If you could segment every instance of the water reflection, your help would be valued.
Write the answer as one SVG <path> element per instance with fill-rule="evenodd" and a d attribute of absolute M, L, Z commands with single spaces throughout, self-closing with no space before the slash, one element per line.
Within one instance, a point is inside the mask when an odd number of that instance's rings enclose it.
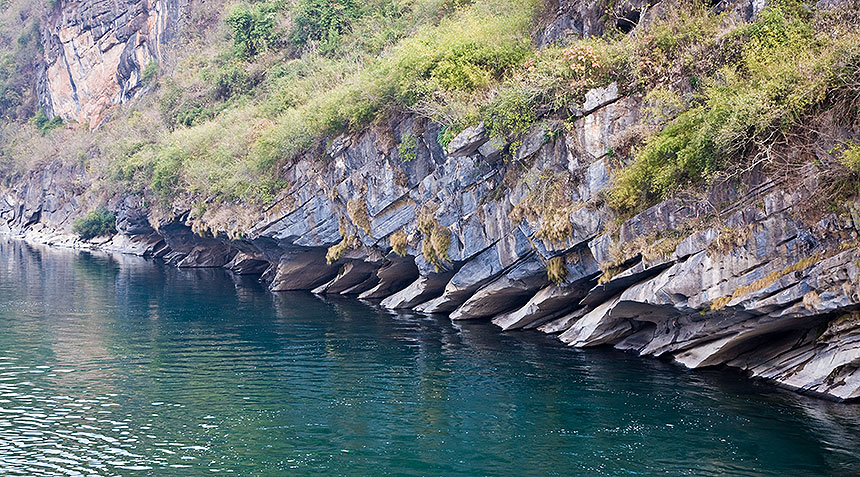
<path fill-rule="evenodd" d="M 860 466 L 860 409 L 809 399 L 722 371 L 687 372 L 668 364 L 606 350 L 571 350 L 537 333 L 500 333 L 488 324 L 470 323 L 454 326 L 445 318 L 383 312 L 356 300 L 296 293 L 269 294 L 249 278 L 234 278 L 219 270 L 179 270 L 131 257 L 57 250 L 0 240 L 0 423 L 0 473 L 35 475 L 148 473 L 158 475 L 229 471 L 243 475 L 297 473 L 503 474 L 524 473 L 591 474 L 600 473 L 780 475 L 849 474 Z"/>

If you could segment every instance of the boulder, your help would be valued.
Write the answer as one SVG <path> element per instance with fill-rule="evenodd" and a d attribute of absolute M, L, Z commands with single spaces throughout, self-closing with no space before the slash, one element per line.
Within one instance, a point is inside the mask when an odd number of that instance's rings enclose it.
<path fill-rule="evenodd" d="M 372 288 L 359 294 L 359 299 L 380 299 L 385 298 L 403 289 L 415 280 L 418 276 L 418 270 L 413 260 L 409 259 L 396 259 L 387 263 L 378 270 L 376 274 L 379 282 Z"/>
<path fill-rule="evenodd" d="M 475 126 L 469 126 L 452 139 L 448 146 L 448 153 L 449 157 L 455 157 L 470 156 L 479 150 L 477 149 L 489 140 L 486 129 L 483 124 Z"/>
<path fill-rule="evenodd" d="M 338 272 L 337 276 L 330 281 L 312 290 L 314 294 L 342 294 L 365 282 L 376 274 L 378 267 L 374 264 L 361 261 L 355 261 L 351 260 L 343 264 Z"/>

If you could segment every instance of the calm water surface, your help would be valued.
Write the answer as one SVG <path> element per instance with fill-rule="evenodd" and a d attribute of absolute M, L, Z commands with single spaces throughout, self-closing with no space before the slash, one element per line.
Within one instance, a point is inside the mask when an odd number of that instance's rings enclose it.
<path fill-rule="evenodd" d="M 270 294 L 251 280 L 234 279 L 221 270 L 183 271 L 135 258 L 49 249 L 0 240 L 0 475 L 192 475 L 217 472 L 246 475 L 345 474 L 451 475 L 522 474 L 594 475 L 598 474 L 731 475 L 853 475 L 860 471 L 860 406 L 842 405 L 805 398 L 722 371 L 688 372 L 669 364 L 608 350 L 571 350 L 538 333 L 502 334 L 488 324 L 452 325 L 446 318 L 387 313 L 357 301 L 321 299 L 307 294 Z"/>

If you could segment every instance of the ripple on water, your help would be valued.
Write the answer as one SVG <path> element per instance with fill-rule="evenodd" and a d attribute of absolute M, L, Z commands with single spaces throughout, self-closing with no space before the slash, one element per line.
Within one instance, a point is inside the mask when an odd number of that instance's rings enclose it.
<path fill-rule="evenodd" d="M 58 251 L 0 241 L 0 307 L 0 472 L 12 475 L 181 475 L 205 473 L 233 473 L 241 475 L 328 474 L 546 474 L 797 475 L 846 474 L 860 466 L 860 413 L 859 408 L 811 400 L 720 372 L 686 372 L 668 364 L 605 350 L 571 350 L 544 336 L 528 333 L 502 334 L 487 324 L 452 325 L 445 318 L 390 314 L 350 299 L 321 299 L 305 294 L 272 294 L 216 271 L 180 271 L 133 258 Z"/>

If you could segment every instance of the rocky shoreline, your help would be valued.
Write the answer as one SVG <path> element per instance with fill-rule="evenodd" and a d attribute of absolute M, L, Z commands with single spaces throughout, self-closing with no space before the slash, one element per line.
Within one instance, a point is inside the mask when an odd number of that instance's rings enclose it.
<path fill-rule="evenodd" d="M 860 400 L 860 206 L 848 203 L 849 215 L 809 209 L 816 188 L 815 175 L 776 177 L 757 166 L 693 196 L 678 195 L 630 217 L 622 217 L 605 203 L 612 172 L 647 126 L 645 97 L 613 83 L 590 91 L 564 122 L 547 116 L 514 144 L 494 138 L 482 124 L 465 129 L 448 142 L 441 126 L 413 114 L 393 115 L 360 132 L 342 135 L 290 162 L 277 175 L 286 187 L 263 208 L 239 201 L 225 204 L 207 197 L 184 197 L 167 204 L 153 204 L 155 194 L 128 191 L 108 192 L 95 187 L 99 177 L 80 160 L 60 157 L 0 186 L 0 233 L 54 246 L 93 248 L 156 258 L 182 268 L 223 267 L 236 274 L 257 276 L 272 292 L 299 290 L 377 300 L 381 307 L 450 315 L 451 320 L 488 320 L 503 330 L 536 329 L 575 347 L 607 346 L 673 361 L 690 368 L 728 366 L 801 392 L 842 401 Z M 185 0 L 163 0 L 150 5 L 130 0 L 132 15 L 121 15 L 107 2 L 66 2 L 43 33 L 50 41 L 40 88 L 46 112 L 83 111 L 81 122 L 97 127 L 109 105 L 128 101 L 145 89 L 143 70 L 158 58 L 189 3 Z M 604 13 L 590 2 L 566 2 L 536 41 L 544 46 L 568 35 L 600 34 Z M 82 243 L 72 232 L 74 220 L 101 206 L 116 214 L 116 235 Z M 814 155 L 850 140 L 850 132 L 835 128 L 810 139 Z M 748 21 L 763 9 L 763 1 L 730 1 L 738 21 Z M 637 19 L 660 12 L 653 2 L 630 2 Z M 68 66 L 69 57 L 99 67 L 80 71 Z M 93 96 L 69 95 L 78 85 L 92 85 Z M 81 43 L 95 59 L 83 61 L 74 47 Z"/>
<path fill-rule="evenodd" d="M 799 391 L 838 400 L 860 398 L 860 324 L 858 220 L 829 213 L 811 222 L 797 213 L 814 183 L 788 188 L 758 172 L 713 190 L 703 199 L 665 201 L 617 225 L 614 213 L 603 203 L 602 193 L 609 184 L 612 149 L 639 120 L 642 99 L 623 95 L 613 85 L 589 94 L 581 117 L 569 130 L 548 122 L 535 127 L 516 151 L 516 162 L 502 159 L 508 145 L 491 140 L 480 126 L 461 132 L 445 149 L 438 143 L 439 127 L 415 117 L 400 117 L 379 128 L 332 141 L 322 158 L 307 156 L 283 171 L 289 186 L 271 205 L 256 216 L 240 209 L 180 210 L 160 219 L 134 194 L 116 196 L 107 205 L 117 213 L 117 235 L 82 244 L 70 231 L 72 222 L 88 208 L 76 184 L 86 180 L 86 170 L 52 165 L 6 191 L 0 204 L 0 232 L 55 246 L 88 247 L 157 258 L 179 267 L 223 267 L 241 275 L 258 275 L 271 291 L 304 290 L 376 300 L 385 308 L 449 314 L 452 320 L 489 319 L 503 330 L 538 329 L 576 347 L 607 345 L 644 355 L 666 358 L 688 367 L 729 366 Z M 417 139 L 413 158 L 403 159 L 397 146 L 407 134 Z M 560 217 L 565 238 L 560 240 L 547 230 Z"/>

